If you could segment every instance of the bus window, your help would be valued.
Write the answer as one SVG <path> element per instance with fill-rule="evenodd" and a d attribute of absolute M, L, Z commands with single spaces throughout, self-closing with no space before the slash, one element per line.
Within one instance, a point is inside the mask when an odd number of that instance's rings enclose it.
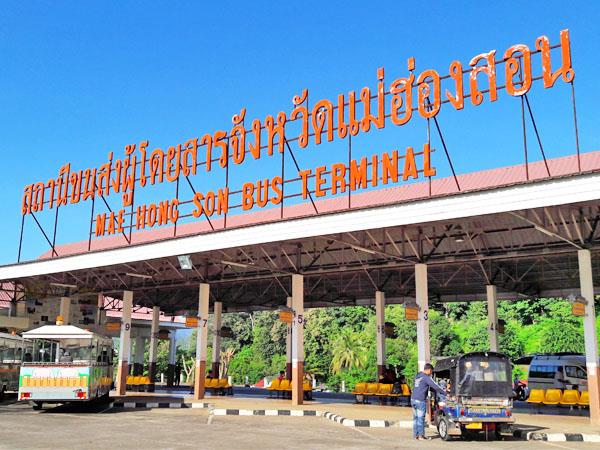
<path fill-rule="evenodd" d="M 558 366 L 537 366 L 533 365 L 535 366 L 531 366 L 529 373 L 529 378 L 546 378 L 550 379 L 554 378 L 556 373 L 558 370 Z"/>
<path fill-rule="evenodd" d="M 566 366 L 565 369 L 566 376 L 573 378 L 585 379 L 587 376 L 586 371 L 579 367 L 575 366 Z"/>
<path fill-rule="evenodd" d="M 15 361 L 15 348 L 9 343 L 8 345 L 4 347 L 0 361 L 0 362 L 7 363 L 14 363 Z"/>

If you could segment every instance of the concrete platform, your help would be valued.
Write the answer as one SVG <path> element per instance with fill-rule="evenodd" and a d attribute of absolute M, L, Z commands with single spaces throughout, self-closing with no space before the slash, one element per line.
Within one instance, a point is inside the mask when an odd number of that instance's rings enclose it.
<path fill-rule="evenodd" d="M 113 397 L 117 401 L 132 403 L 147 403 L 168 402 L 185 404 L 213 410 L 218 415 L 285 415 L 294 416 L 315 415 L 325 417 L 346 426 L 364 426 L 412 428 L 412 408 L 405 406 L 388 406 L 376 404 L 355 404 L 333 399 L 306 401 L 302 406 L 292 406 L 290 400 L 271 398 L 255 395 L 215 396 L 207 395 L 204 400 L 196 401 L 188 393 L 177 390 L 168 394 L 164 392 L 146 393 L 132 392 L 123 397 Z M 575 415 L 536 414 L 515 413 L 515 428 L 521 431 L 522 436 L 527 436 L 527 433 L 538 433 L 538 437 L 554 435 L 559 436 L 556 440 L 566 440 L 558 435 L 574 434 L 596 436 L 600 443 L 600 427 L 590 425 L 588 417 Z"/>

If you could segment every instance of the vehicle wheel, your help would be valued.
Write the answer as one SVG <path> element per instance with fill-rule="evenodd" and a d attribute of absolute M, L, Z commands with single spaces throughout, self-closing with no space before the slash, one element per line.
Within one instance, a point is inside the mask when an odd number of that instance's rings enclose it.
<path fill-rule="evenodd" d="M 43 405 L 43 402 L 34 402 L 33 407 L 34 410 L 41 410 Z"/>
<path fill-rule="evenodd" d="M 441 439 L 445 441 L 449 441 L 452 437 L 450 436 L 449 431 L 450 426 L 447 417 L 443 416 L 442 416 L 438 419 L 437 429 Z"/>
<path fill-rule="evenodd" d="M 106 404 L 110 403 L 110 396 L 109 392 L 106 392 L 106 393 L 99 397 L 99 401 L 104 404 Z"/>
<path fill-rule="evenodd" d="M 464 429 L 463 431 L 462 429 L 462 434 L 466 440 L 477 440 L 478 436 L 479 438 L 479 431 L 476 431 Z"/>

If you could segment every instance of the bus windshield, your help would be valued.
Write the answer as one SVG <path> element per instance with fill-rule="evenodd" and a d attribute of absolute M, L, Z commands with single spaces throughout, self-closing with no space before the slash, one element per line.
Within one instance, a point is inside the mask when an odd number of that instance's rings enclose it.
<path fill-rule="evenodd" d="M 102 348 L 99 352 L 95 341 L 87 339 L 66 339 L 59 341 L 54 341 L 39 339 L 35 339 L 33 351 L 30 360 L 25 359 L 25 362 L 42 363 L 51 363 L 68 364 L 70 363 L 79 364 L 83 363 L 88 364 L 95 362 L 99 362 L 98 353 L 102 354 Z"/>
<path fill-rule="evenodd" d="M 0 363 L 9 364 L 16 363 L 20 363 L 22 358 L 23 348 L 23 340 L 16 338 L 6 338 L 0 337 Z"/>

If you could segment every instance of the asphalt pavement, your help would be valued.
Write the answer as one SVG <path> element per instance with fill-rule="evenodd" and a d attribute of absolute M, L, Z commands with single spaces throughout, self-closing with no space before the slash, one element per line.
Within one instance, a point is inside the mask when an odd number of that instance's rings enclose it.
<path fill-rule="evenodd" d="M 132 449 L 182 449 L 186 448 L 209 449 L 316 449 L 358 449 L 447 448 L 457 446 L 468 448 L 527 449 L 561 448 L 572 449 L 597 448 L 597 444 L 570 442 L 555 443 L 518 441 L 514 440 L 487 442 L 482 440 L 470 441 L 442 442 L 431 432 L 434 439 L 426 443 L 414 441 L 409 430 L 392 427 L 382 429 L 345 427 L 319 417 L 270 417 L 214 416 L 206 409 L 177 409 L 127 410 L 112 408 L 103 404 L 47 405 L 40 411 L 35 411 L 27 404 L 10 400 L 0 404 L 0 449 L 80 449 L 117 448 L 121 450 Z"/>

